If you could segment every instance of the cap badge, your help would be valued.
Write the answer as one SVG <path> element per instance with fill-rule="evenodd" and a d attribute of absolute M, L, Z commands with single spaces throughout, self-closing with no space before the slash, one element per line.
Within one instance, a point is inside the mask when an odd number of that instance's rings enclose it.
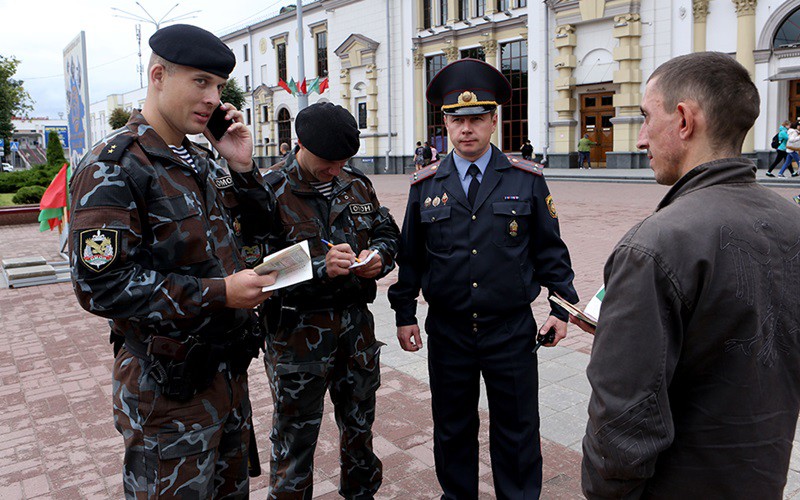
<path fill-rule="evenodd" d="M 477 100 L 477 96 L 473 93 L 469 91 L 464 91 L 459 95 L 458 100 L 458 104 L 467 104 Z"/>

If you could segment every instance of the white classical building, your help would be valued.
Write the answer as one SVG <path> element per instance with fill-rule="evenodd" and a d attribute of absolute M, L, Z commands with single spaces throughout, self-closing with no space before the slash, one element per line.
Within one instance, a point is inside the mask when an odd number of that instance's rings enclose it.
<path fill-rule="evenodd" d="M 675 56 L 707 49 L 732 54 L 750 71 L 762 96 L 762 113 L 745 144 L 745 152 L 763 163 L 769 156 L 769 141 L 781 121 L 800 117 L 800 0 L 386 0 L 315 0 L 304 4 L 302 29 L 298 30 L 295 8 L 283 8 L 281 13 L 220 36 L 237 55 L 233 76 L 249 95 L 244 110 L 255 139 L 255 154 L 263 165 L 276 159 L 280 142 L 294 143 L 298 100 L 278 85 L 279 81 L 302 80 L 297 55 L 302 40 L 306 81 L 329 78 L 327 91 L 309 94 L 309 103 L 324 100 L 340 104 L 354 113 L 362 133 L 361 149 L 352 163 L 368 172 L 399 172 L 410 169 L 415 141 L 429 141 L 442 152 L 450 150 L 440 112 L 424 100 L 425 85 L 443 65 L 463 57 L 480 58 L 497 67 L 513 84 L 512 100 L 500 109 L 499 126 L 492 141 L 504 151 L 516 154 L 526 138 L 532 141 L 537 155 L 546 158 L 551 167 L 575 166 L 577 139 L 587 132 L 599 144 L 593 153 L 593 163 L 611 168 L 647 168 L 644 155 L 636 150 L 636 138 L 642 120 L 639 105 L 647 78 L 658 65 Z M 107 117 L 114 106 L 141 107 L 144 90 L 115 95 L 91 105 L 95 140 L 108 131 Z"/>

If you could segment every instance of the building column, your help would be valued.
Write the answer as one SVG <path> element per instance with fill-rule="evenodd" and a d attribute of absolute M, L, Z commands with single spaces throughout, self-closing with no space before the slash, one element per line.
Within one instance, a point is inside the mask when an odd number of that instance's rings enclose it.
<path fill-rule="evenodd" d="M 457 20 L 458 10 L 457 12 L 458 6 L 458 0 L 448 0 L 447 2 L 448 14 L 446 22 L 449 25 L 453 25 Z"/>
<path fill-rule="evenodd" d="M 737 43 L 736 60 L 746 68 L 752 78 L 755 73 L 755 57 L 754 53 L 756 41 L 755 13 L 757 0 L 732 0 L 735 5 L 737 16 Z M 754 153 L 754 133 L 752 128 L 747 134 L 743 144 L 742 153 Z"/>
<path fill-rule="evenodd" d="M 619 68 L 613 75 L 613 82 L 620 85 L 620 92 L 614 95 L 613 104 L 617 108 L 616 115 L 612 120 L 614 135 L 613 153 L 627 153 L 620 156 L 612 154 L 607 156 L 607 167 L 612 168 L 635 168 L 640 166 L 633 158 L 631 154 L 638 151 L 636 145 L 642 120 L 640 108 L 641 98 L 640 92 L 642 79 L 640 64 L 642 57 L 642 51 L 640 43 L 641 33 L 641 22 L 639 14 L 631 13 L 614 17 L 613 37 L 618 39 L 619 45 L 613 49 L 614 60 L 618 62 Z"/>
<path fill-rule="evenodd" d="M 367 84 L 366 88 L 367 118 L 367 126 L 369 131 L 372 136 L 367 138 L 366 143 L 366 156 L 379 156 L 379 137 L 377 137 L 378 127 L 378 90 L 377 81 L 378 73 L 376 64 L 370 64 L 366 66 L 366 72 Z"/>
<path fill-rule="evenodd" d="M 341 92 L 340 90 L 341 105 L 350 112 L 352 113 L 352 109 L 350 99 L 350 70 L 346 68 L 342 68 L 340 72 L 340 76 Z"/>
<path fill-rule="evenodd" d="M 454 62 L 460 58 L 460 52 L 457 46 L 450 46 L 443 48 L 443 52 L 446 58 L 448 64 Z"/>
<path fill-rule="evenodd" d="M 706 20 L 708 13 L 709 0 L 693 0 L 693 52 L 701 52 L 706 51 L 706 45 L 707 27 Z"/>
<path fill-rule="evenodd" d="M 484 51 L 486 62 L 495 67 L 500 71 L 500 66 L 497 59 L 498 42 L 492 38 L 487 39 L 479 42 Z M 499 120 L 497 126 L 491 137 L 491 142 L 498 147 L 502 149 L 499 137 L 501 126 Z"/>
<path fill-rule="evenodd" d="M 551 123 L 555 137 L 553 145 L 553 153 L 569 154 L 575 150 L 576 138 L 576 128 L 577 122 L 574 118 L 577 101 L 572 95 L 575 80 L 573 72 L 577 65 L 577 59 L 573 52 L 577 42 L 574 25 L 560 25 L 555 28 L 556 35 L 553 43 L 559 54 L 554 60 L 554 66 L 558 74 L 554 81 L 554 87 L 558 95 L 554 102 L 554 109 L 557 114 L 557 119 Z"/>
<path fill-rule="evenodd" d="M 414 124 L 415 142 L 419 141 L 423 142 L 427 140 L 425 130 L 426 118 L 425 105 L 426 101 L 425 96 L 426 91 L 424 74 L 425 70 L 424 66 L 425 58 L 418 46 L 414 53 L 414 87 L 417 95 L 414 98 L 414 111 L 415 117 Z"/>

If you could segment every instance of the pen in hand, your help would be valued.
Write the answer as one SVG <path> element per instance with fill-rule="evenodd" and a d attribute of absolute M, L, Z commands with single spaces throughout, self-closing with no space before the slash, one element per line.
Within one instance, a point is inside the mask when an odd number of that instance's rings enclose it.
<path fill-rule="evenodd" d="M 320 238 L 321 242 L 326 245 L 329 249 L 334 247 L 334 244 L 324 239 Z M 361 261 L 360 259 L 356 257 L 355 260 L 357 263 L 361 263 Z"/>

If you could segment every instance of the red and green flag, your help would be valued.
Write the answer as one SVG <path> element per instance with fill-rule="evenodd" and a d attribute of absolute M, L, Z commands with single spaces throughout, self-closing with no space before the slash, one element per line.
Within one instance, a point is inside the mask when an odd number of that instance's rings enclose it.
<path fill-rule="evenodd" d="M 51 182 L 49 186 L 44 193 L 40 202 L 40 213 L 38 217 L 40 224 L 40 231 L 52 230 L 59 226 L 64 216 L 64 213 L 68 204 L 68 192 L 67 188 L 70 171 L 68 164 L 65 163 Z"/>
<path fill-rule="evenodd" d="M 279 78 L 279 80 L 278 84 L 280 87 L 284 89 L 291 94 L 292 94 L 292 92 L 290 88 L 287 84 L 283 79 Z"/>
<path fill-rule="evenodd" d="M 319 87 L 318 93 L 321 94 L 328 88 L 328 82 L 329 84 L 328 78 L 326 78 L 320 82 Z"/>

